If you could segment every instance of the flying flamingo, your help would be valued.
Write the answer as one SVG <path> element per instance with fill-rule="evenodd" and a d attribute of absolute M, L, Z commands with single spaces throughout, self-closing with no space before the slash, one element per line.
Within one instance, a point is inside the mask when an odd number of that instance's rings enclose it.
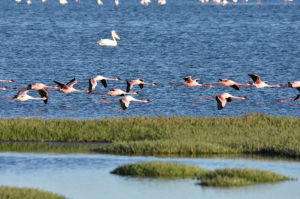
<path fill-rule="evenodd" d="M 125 96 L 125 94 L 140 94 L 140 92 L 136 92 L 138 91 L 131 93 L 129 93 L 124 91 L 120 89 L 112 89 L 108 92 L 98 93 L 94 93 L 94 92 L 90 94 L 107 94 L 113 96 L 117 96 L 117 95 L 121 96 Z"/>
<path fill-rule="evenodd" d="M 240 99 L 245 100 L 243 99 L 248 99 L 248 97 L 246 96 L 241 97 L 237 97 L 233 96 L 228 93 L 222 93 L 217 95 L 201 98 L 196 99 L 198 100 L 212 98 L 216 98 L 218 110 L 220 110 L 225 107 L 226 103 L 227 102 L 231 102 L 232 100 L 232 98 Z"/>
<path fill-rule="evenodd" d="M 73 79 L 69 82 L 66 84 L 55 81 L 54 82 L 62 89 L 58 90 L 48 90 L 51 91 L 59 91 L 66 94 L 73 92 L 89 92 L 89 90 L 78 90 L 72 87 L 78 82 L 75 78 Z"/>
<path fill-rule="evenodd" d="M 41 90 L 45 88 L 59 88 L 59 86 L 48 86 L 44 84 L 40 83 L 33 83 L 35 84 L 30 84 L 26 87 L 20 88 L 14 88 L 12 89 L 18 90 L 22 89 L 33 90 Z"/>
<path fill-rule="evenodd" d="M 250 83 L 244 84 L 237 83 L 231 80 L 225 79 L 219 79 L 220 81 L 221 82 L 217 84 L 225 87 L 228 87 L 229 86 L 235 89 L 236 90 L 240 90 L 239 84 L 240 85 L 251 85 Z"/>
<path fill-rule="evenodd" d="M 0 82 L 16 82 L 12 79 L 8 80 L 0 80 Z"/>
<path fill-rule="evenodd" d="M 0 100 L 7 100 L 12 99 L 18 101 L 36 100 L 43 100 L 46 105 L 49 97 L 48 96 L 48 92 L 44 89 L 38 91 L 40 95 L 43 98 L 35 98 L 28 95 L 27 96 L 27 92 L 30 90 L 19 91 L 18 94 L 11 98 L 0 98 Z"/>
<path fill-rule="evenodd" d="M 279 84 L 278 85 L 274 85 L 272 86 L 267 84 L 266 85 L 267 81 L 261 81 L 260 76 L 253 74 L 248 74 L 248 77 L 249 75 L 252 79 L 254 83 L 253 82 L 252 87 L 258 88 L 271 87 L 269 88 L 283 87 L 283 86 Z"/>
<path fill-rule="evenodd" d="M 89 89 L 88 94 L 89 94 L 94 90 L 97 85 L 97 81 L 101 81 L 102 84 L 106 89 L 107 85 L 107 80 L 113 80 L 117 81 L 122 79 L 120 77 L 114 78 L 116 79 L 108 78 L 104 77 L 100 75 L 97 76 L 93 78 L 89 79 L 77 80 L 80 81 L 89 80 L 89 87 L 88 91 Z"/>
<path fill-rule="evenodd" d="M 142 89 L 145 84 L 148 85 L 155 86 L 153 85 L 157 85 L 157 83 L 145 83 L 144 80 L 145 79 L 137 79 L 133 80 L 127 81 L 127 85 L 126 92 L 129 92 L 132 88 L 134 85 L 139 85 L 141 89 Z"/>
<path fill-rule="evenodd" d="M 184 78 L 183 78 L 185 82 L 184 84 L 170 84 L 170 86 L 179 86 L 183 85 L 189 87 L 193 87 L 198 86 L 202 87 L 204 85 L 198 84 L 200 83 L 196 82 L 200 80 L 200 78 L 194 79 L 193 80 L 191 76 L 189 76 Z"/>
<path fill-rule="evenodd" d="M 9 88 L 10 87 L 5 86 L 5 87 L 0 88 L 0 90 L 5 90 Z"/>
<path fill-rule="evenodd" d="M 124 97 L 112 100 L 104 100 L 100 102 L 102 103 L 114 101 L 119 101 L 122 109 L 123 110 L 127 109 L 129 107 L 130 101 L 142 102 L 146 103 L 152 101 L 149 99 L 143 100 L 139 100 L 134 98 L 131 96 L 126 96 Z"/>

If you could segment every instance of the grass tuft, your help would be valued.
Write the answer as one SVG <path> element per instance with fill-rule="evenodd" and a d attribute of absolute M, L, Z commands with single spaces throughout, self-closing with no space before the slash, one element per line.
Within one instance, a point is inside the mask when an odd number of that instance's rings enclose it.
<path fill-rule="evenodd" d="M 38 189 L 26 188 L 21 188 L 4 186 L 0 186 L 0 198 L 10 199 L 42 199 L 40 198 L 47 199 L 65 199 L 66 197 L 49 192 L 43 191 Z"/>
<path fill-rule="evenodd" d="M 174 163 L 162 162 L 141 162 L 139 163 L 131 164 L 127 164 L 119 167 L 112 171 L 111 173 L 121 175 L 142 176 L 150 177 L 177 178 L 191 178 L 206 174 L 211 171 L 204 169 L 191 165 L 186 165 L 173 162 Z"/>
<path fill-rule="evenodd" d="M 273 183 L 282 181 L 287 180 L 291 180 L 293 179 L 287 177 L 280 174 L 277 174 L 273 172 L 260 170 L 250 169 L 247 168 L 243 169 L 239 168 L 233 169 L 225 168 L 227 169 L 218 169 L 213 172 L 207 174 L 200 177 L 201 181 L 200 185 L 208 186 L 229 187 L 245 186 L 254 184 L 265 183 Z"/>

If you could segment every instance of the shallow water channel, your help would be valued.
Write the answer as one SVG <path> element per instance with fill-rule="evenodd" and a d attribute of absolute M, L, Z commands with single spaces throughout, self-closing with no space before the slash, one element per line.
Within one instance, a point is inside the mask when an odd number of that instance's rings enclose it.
<path fill-rule="evenodd" d="M 292 177 L 300 178 L 300 162 L 296 161 L 275 160 L 269 159 L 268 160 L 247 158 L 168 158 L 133 156 L 123 156 L 80 153 L 63 154 L 51 153 L 28 153 L 2 152 L 0 155 L 0 184 L 11 186 L 40 188 L 49 191 L 64 195 L 69 198 L 100 198 L 113 199 L 120 198 L 124 199 L 129 198 L 189 198 L 292 198 L 298 198 L 300 193 L 299 187 L 300 181 L 289 181 L 273 184 L 264 184 L 235 188 L 221 188 L 203 187 L 195 185 L 196 179 L 185 179 L 173 180 L 118 176 L 110 173 L 114 168 L 127 163 L 132 163 L 142 161 L 160 161 L 177 162 L 185 164 L 190 164 L 209 169 L 231 167 L 263 169 L 283 174 Z"/>

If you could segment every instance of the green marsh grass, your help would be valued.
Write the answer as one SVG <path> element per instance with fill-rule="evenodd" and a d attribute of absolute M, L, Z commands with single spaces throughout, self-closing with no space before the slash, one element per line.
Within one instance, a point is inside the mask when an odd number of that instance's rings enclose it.
<path fill-rule="evenodd" d="M 196 166 L 190 165 L 186 165 L 173 162 L 172 163 L 166 162 L 141 162 L 139 163 L 131 164 L 127 164 L 119 167 L 112 171 L 111 173 L 120 175 L 124 175 L 148 177 L 153 177 L 174 178 L 191 178 L 200 176 L 206 174 L 210 172 L 209 170 L 200 168 Z"/>
<path fill-rule="evenodd" d="M 240 117 L 179 117 L 175 116 L 171 117 L 146 117 L 103 119 L 80 120 L 62 119 L 52 119 L 52 120 L 33 118 L 25 119 L 20 118 L 6 119 L 0 119 L 0 141 L 37 141 L 42 140 L 47 141 L 70 142 L 110 142 L 114 144 L 101 146 L 95 151 L 101 153 L 124 154 L 129 155 L 140 154 L 144 155 L 175 154 L 189 155 L 210 154 L 236 154 L 240 153 L 261 154 L 271 154 L 289 157 L 299 157 L 300 151 L 300 119 L 291 117 L 270 116 L 262 114 L 250 114 Z"/>
<path fill-rule="evenodd" d="M 66 197 L 56 194 L 50 192 L 44 191 L 38 189 L 26 188 L 21 188 L 4 186 L 0 186 L 0 198 L 3 199 L 65 199 Z"/>
<path fill-rule="evenodd" d="M 215 186 L 222 187 L 245 186 L 254 184 L 265 183 L 273 183 L 288 180 L 294 180 L 291 178 L 287 177 L 283 175 L 268 171 L 258 170 L 245 168 L 245 169 L 238 168 L 234 169 L 225 168 L 227 169 L 218 169 L 213 172 L 204 175 L 200 177 L 201 181 L 200 185 L 209 186 Z"/>
<path fill-rule="evenodd" d="M 244 168 L 236 168 L 232 169 L 228 168 L 222 169 L 217 169 L 214 171 L 209 170 L 192 165 L 181 164 L 174 162 L 160 162 L 156 161 L 154 162 L 140 162 L 132 164 L 127 164 L 120 166 L 110 173 L 126 176 L 152 177 L 159 178 L 167 178 L 171 179 L 182 178 L 194 178 L 198 177 L 201 183 L 196 183 L 205 186 L 231 187 L 236 186 L 236 187 L 262 183 L 273 183 L 288 180 L 296 180 L 283 175 L 268 171 L 259 170 Z"/>

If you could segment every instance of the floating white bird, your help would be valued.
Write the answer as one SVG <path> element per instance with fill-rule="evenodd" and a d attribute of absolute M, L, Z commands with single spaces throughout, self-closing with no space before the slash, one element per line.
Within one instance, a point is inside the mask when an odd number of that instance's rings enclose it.
<path fill-rule="evenodd" d="M 98 5 L 103 5 L 103 2 L 101 0 L 97 0 Z"/>
<path fill-rule="evenodd" d="M 118 7 L 119 3 L 119 0 L 115 0 L 115 3 Z"/>
<path fill-rule="evenodd" d="M 21 2 L 21 0 L 14 0 L 17 2 Z"/>
<path fill-rule="evenodd" d="M 29 5 L 32 4 L 31 0 L 27 0 L 27 4 Z"/>
<path fill-rule="evenodd" d="M 42 0 L 42 2 L 46 2 L 46 0 Z"/>
<path fill-rule="evenodd" d="M 103 46 L 117 46 L 117 42 L 115 38 L 119 39 L 120 40 L 119 36 L 115 33 L 114 29 L 112 32 L 112 36 L 113 40 L 107 39 L 100 39 L 102 40 L 98 41 L 98 45 Z"/>
<path fill-rule="evenodd" d="M 68 3 L 67 0 L 59 0 L 60 4 L 67 4 Z"/>

